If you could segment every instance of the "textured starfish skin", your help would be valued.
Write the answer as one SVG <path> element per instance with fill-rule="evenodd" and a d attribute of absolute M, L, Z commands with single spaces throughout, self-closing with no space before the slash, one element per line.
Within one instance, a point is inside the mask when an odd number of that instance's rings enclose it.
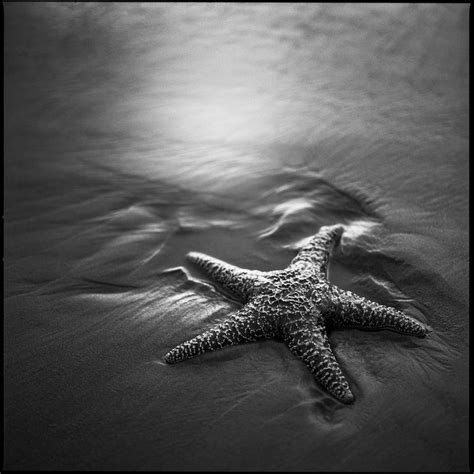
<path fill-rule="evenodd" d="M 188 259 L 203 269 L 211 278 L 231 292 L 244 303 L 243 307 L 221 323 L 212 327 L 207 331 L 177 346 L 165 355 L 165 362 L 173 363 L 229 346 L 265 338 L 275 338 L 283 341 L 294 355 L 303 360 L 319 383 L 336 398 L 344 403 L 352 403 L 354 397 L 331 349 L 327 335 L 327 328 L 355 328 L 373 330 L 387 329 L 409 335 L 424 337 L 428 331 L 421 323 L 393 308 L 381 305 L 330 284 L 327 279 L 327 266 L 331 247 L 344 231 L 342 226 L 324 226 L 299 252 L 286 269 L 267 272 L 242 269 L 200 253 L 192 252 L 187 255 Z"/>

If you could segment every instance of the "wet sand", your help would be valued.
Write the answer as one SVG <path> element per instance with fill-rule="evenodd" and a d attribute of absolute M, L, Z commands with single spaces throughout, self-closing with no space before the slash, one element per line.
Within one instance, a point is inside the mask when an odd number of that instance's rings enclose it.
<path fill-rule="evenodd" d="M 78 4 L 5 4 L 5 225 L 4 230 L 5 470 L 103 470 L 468 471 L 468 451 L 469 234 L 468 225 L 468 7 L 464 5 L 237 5 L 180 5 Z M 342 405 L 318 386 L 305 366 L 276 340 L 230 348 L 172 366 L 163 363 L 163 354 L 239 308 L 184 260 L 188 251 L 204 252 L 243 267 L 265 270 L 284 268 L 295 255 L 298 243 L 325 225 L 344 223 L 346 230 L 330 261 L 329 280 L 341 287 L 402 310 L 431 326 L 433 332 L 424 340 L 388 332 L 335 331 L 330 334 L 331 344 L 357 399 L 353 405 Z"/>

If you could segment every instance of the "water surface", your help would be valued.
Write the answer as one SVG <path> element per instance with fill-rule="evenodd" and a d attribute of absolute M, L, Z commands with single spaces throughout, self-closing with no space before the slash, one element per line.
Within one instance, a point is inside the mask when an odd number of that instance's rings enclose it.
<path fill-rule="evenodd" d="M 468 418 L 468 9 L 467 5 L 216 4 L 5 3 L 5 15 L 5 320 L 5 469 L 185 470 L 466 471 Z M 227 349 L 169 367 L 161 360 L 165 352 L 240 308 L 185 261 L 187 251 L 202 251 L 244 267 L 270 271 L 287 266 L 303 240 L 323 226 L 342 222 L 347 228 L 330 261 L 329 280 L 341 287 L 402 310 L 429 325 L 433 332 L 423 341 L 389 332 L 335 331 L 329 334 L 334 350 L 357 398 L 354 405 L 343 406 L 318 386 L 305 366 L 277 341 L 266 341 Z"/>

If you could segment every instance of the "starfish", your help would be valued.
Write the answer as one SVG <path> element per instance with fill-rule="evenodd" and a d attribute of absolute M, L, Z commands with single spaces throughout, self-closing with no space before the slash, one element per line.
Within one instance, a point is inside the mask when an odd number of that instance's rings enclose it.
<path fill-rule="evenodd" d="M 198 252 L 190 252 L 187 256 L 189 260 L 197 265 L 212 278 L 244 303 L 242 308 L 205 332 L 177 346 L 165 355 L 165 361 L 171 364 L 211 351 L 242 343 L 253 342 L 263 338 L 279 339 L 285 343 L 294 355 L 303 360 L 316 379 L 330 394 L 343 403 L 353 403 L 354 397 L 330 346 L 327 330 L 333 328 L 355 328 L 369 330 L 387 329 L 408 335 L 424 337 L 428 332 L 424 325 L 394 308 L 375 303 L 353 293 L 343 290 L 327 281 L 327 267 L 331 248 L 340 237 L 344 229 L 342 225 L 322 227 L 298 253 L 286 269 L 266 272 L 243 269 Z"/>

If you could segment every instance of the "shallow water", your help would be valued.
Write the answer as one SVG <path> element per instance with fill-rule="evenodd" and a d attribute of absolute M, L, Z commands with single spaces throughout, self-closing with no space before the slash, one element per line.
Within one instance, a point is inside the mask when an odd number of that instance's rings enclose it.
<path fill-rule="evenodd" d="M 97 4 L 79 3 L 5 4 L 5 468 L 174 470 L 467 471 L 468 407 L 468 10 L 466 5 L 208 4 Z M 169 367 L 161 359 L 171 347 L 197 334 L 239 307 L 184 261 L 187 251 L 201 251 L 243 267 L 268 270 L 285 268 L 304 239 L 332 223 L 343 223 L 347 228 L 330 261 L 329 281 L 376 301 L 395 306 L 429 325 L 433 331 L 423 341 L 388 332 L 333 331 L 330 341 L 356 396 L 355 405 L 343 406 L 317 385 L 306 367 L 276 340 L 234 347 Z"/>

